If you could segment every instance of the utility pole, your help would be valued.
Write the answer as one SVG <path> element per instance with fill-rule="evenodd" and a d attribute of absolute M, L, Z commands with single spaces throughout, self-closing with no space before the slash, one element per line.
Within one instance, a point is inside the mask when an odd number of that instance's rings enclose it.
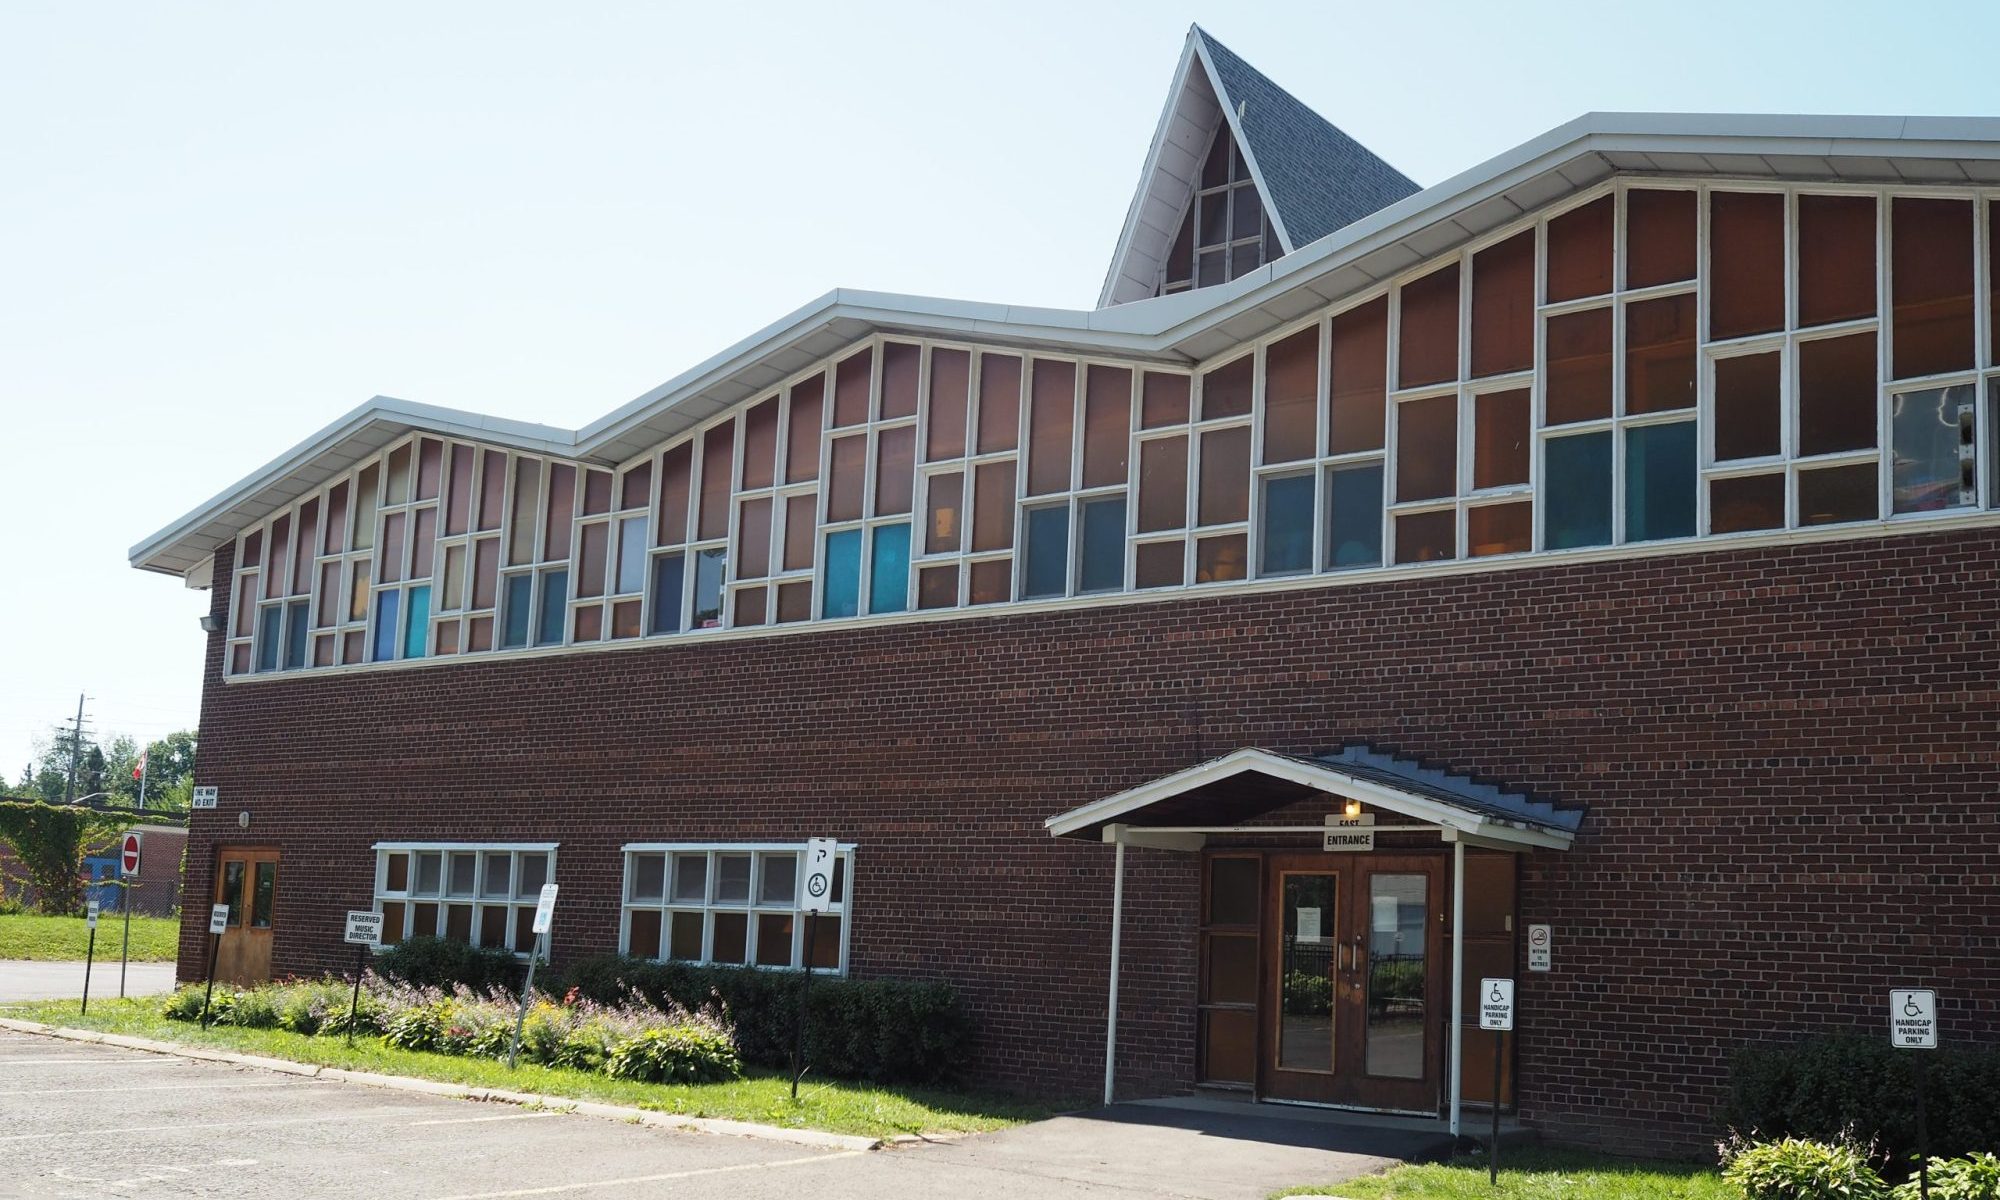
<path fill-rule="evenodd" d="M 72 743 L 65 794 L 65 804 L 74 803 L 76 792 L 76 778 L 80 756 L 80 747 L 85 698 L 80 692 L 77 713 L 72 734 Z"/>

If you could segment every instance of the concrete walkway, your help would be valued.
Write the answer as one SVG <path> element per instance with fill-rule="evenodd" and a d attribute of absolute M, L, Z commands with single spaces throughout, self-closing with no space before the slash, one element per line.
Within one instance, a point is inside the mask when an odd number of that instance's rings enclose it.
<path fill-rule="evenodd" d="M 86 967 L 83 962 L 57 962 L 14 960 L 0 960 L 0 1003 L 50 999 L 81 998 Z M 159 994 L 171 991 L 174 985 L 175 964 L 171 962 L 134 962 L 126 967 L 125 993 L 128 997 Z M 119 963 L 115 955 L 108 962 L 100 957 L 91 972 L 92 998 L 116 998 L 119 992 Z"/>

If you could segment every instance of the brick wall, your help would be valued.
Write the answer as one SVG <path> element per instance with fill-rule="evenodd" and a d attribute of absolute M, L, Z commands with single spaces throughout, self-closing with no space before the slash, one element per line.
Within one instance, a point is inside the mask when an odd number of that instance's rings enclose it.
<path fill-rule="evenodd" d="M 1697 1149 L 1708 1136 L 1732 1046 L 1826 1029 L 1877 1030 L 1888 984 L 1921 979 L 1942 989 L 1951 1037 L 2000 1038 L 2000 839 L 1999 530 L 1748 549 L 1288 592 L 491 662 L 223 687 L 220 635 L 210 642 L 198 780 L 221 787 L 221 809 L 196 815 L 187 871 L 193 912 L 207 903 L 217 839 L 283 846 L 275 971 L 341 969 L 341 911 L 369 902 L 375 840 L 558 840 L 558 958 L 613 950 L 624 841 L 842 838 L 857 842 L 851 967 L 860 976 L 948 976 L 978 1012 L 982 1079 L 1089 1094 L 1100 1080 L 1111 851 L 1052 840 L 1040 828 L 1047 816 L 1244 745 L 1314 753 L 1356 738 L 1592 808 L 1576 850 L 1523 862 L 1521 919 L 1555 924 L 1555 972 L 1522 977 L 1521 1113 L 1558 1137 L 1622 1148 Z M 1196 858 L 1135 851 L 1129 879 L 1120 1075 L 1127 1092 L 1182 1089 L 1192 1081 Z M 201 970 L 202 922 L 187 922 L 182 974 Z"/>

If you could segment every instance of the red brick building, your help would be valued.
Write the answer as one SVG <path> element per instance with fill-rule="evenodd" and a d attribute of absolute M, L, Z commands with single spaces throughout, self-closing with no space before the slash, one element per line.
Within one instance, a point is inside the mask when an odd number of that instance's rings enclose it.
<path fill-rule="evenodd" d="M 1131 1096 L 1191 1090 L 1457 1117 L 1493 1099 L 1492 1052 L 1472 999 L 1482 977 L 1517 979 L 1520 1013 L 1498 1099 L 1555 1136 L 1633 1148 L 1693 1148 L 1710 1135 L 1733 1047 L 1820 1031 L 1879 1029 L 1888 986 L 1936 986 L 1951 1039 L 2000 1036 L 2000 696 L 1995 193 L 2000 123 L 1970 120 L 1592 114 L 1427 190 L 1412 183 L 1196 29 L 1178 68 L 1097 308 L 1066 312 L 836 290 L 581 430 L 554 430 L 378 397 L 134 549 L 133 563 L 213 588 L 198 780 L 218 797 L 192 820 L 187 903 L 231 902 L 225 968 L 242 976 L 342 968 L 342 911 L 374 907 L 396 937 L 433 933 L 524 951 L 538 888 L 562 884 L 553 958 L 615 952 L 794 969 L 806 959 L 797 858 L 808 836 L 838 838 L 843 870 L 811 959 L 836 973 L 951 979 L 978 1015 L 983 1081 Z M 203 933 L 190 921 L 182 972 L 201 970 Z"/>

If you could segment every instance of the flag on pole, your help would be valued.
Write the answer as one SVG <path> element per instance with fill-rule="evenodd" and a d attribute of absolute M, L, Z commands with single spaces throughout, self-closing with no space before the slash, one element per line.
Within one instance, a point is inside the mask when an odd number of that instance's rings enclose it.
<path fill-rule="evenodd" d="M 146 770 L 148 753 L 148 749 L 142 749 L 132 773 L 132 779 L 137 780 L 143 779 Z"/>

